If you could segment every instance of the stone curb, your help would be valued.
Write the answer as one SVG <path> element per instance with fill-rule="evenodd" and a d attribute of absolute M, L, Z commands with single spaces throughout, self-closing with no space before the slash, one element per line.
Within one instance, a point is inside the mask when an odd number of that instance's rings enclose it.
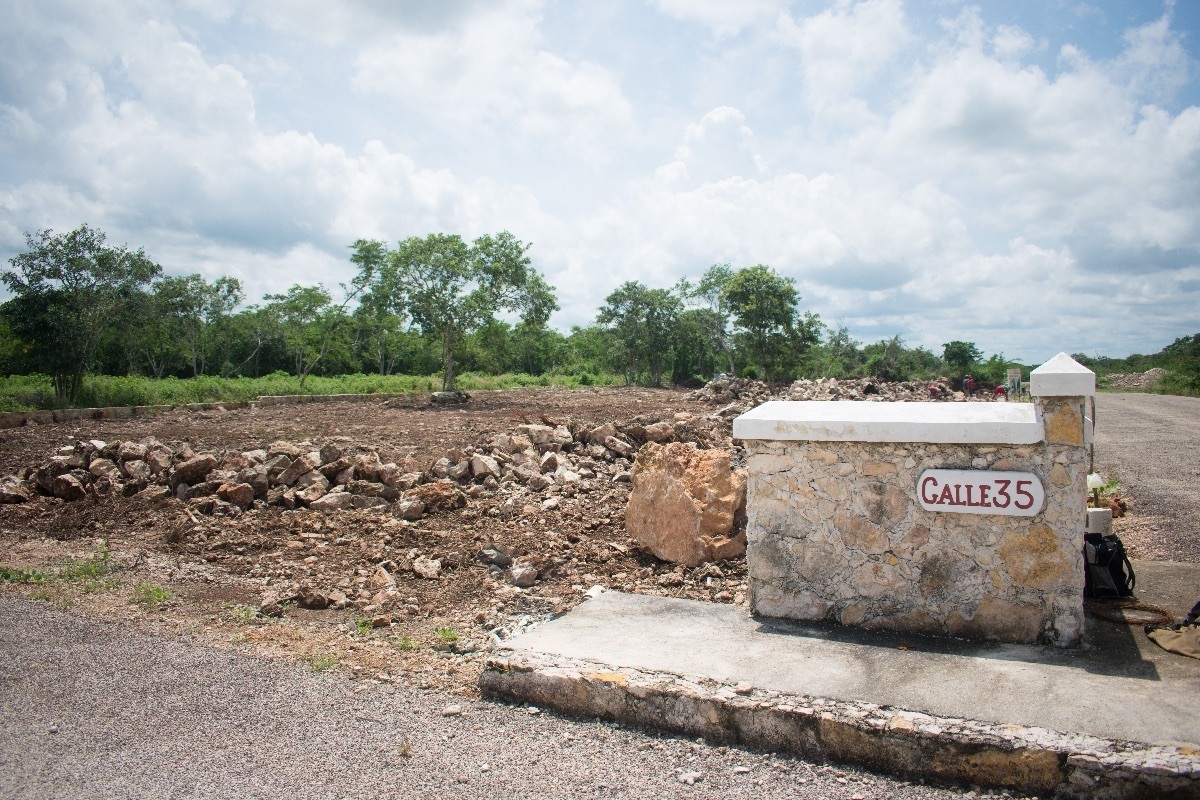
<path fill-rule="evenodd" d="M 652 672 L 536 653 L 501 651 L 488 658 L 478 685 L 485 696 L 529 703 L 577 715 L 595 717 L 765 750 L 789 752 L 807 759 L 860 764 L 877 771 L 944 784 L 971 784 L 1065 797 L 1141 798 L 1146 797 L 1200 798 L 1200 748 L 1186 745 L 1133 743 L 1030 727 L 948 718 L 874 704 L 791 694 L 702 678 Z"/>
<path fill-rule="evenodd" d="M 0 429 L 16 428 L 32 424 L 49 424 L 79 420 L 123 419 L 167 412 L 178 409 L 193 411 L 223 410 L 333 402 L 364 402 L 383 401 L 407 395 L 395 393 L 370 394 L 260 396 L 254 401 L 239 401 L 127 407 L 76 408 L 22 412 L 0 412 Z"/>

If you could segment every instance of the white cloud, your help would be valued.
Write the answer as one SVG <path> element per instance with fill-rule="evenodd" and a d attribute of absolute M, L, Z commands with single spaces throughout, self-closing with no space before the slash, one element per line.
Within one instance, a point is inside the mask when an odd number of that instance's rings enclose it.
<path fill-rule="evenodd" d="M 564 138 L 590 160 L 601 160 L 607 155 L 612 137 L 625 137 L 632 115 L 630 104 L 623 94 L 616 76 L 604 67 L 585 61 L 573 61 L 544 48 L 540 31 L 541 3 L 525 0 L 496 3 L 461 20 L 451 29 L 426 32 L 399 30 L 372 40 L 358 50 L 354 83 L 356 90 L 366 95 L 379 94 L 399 100 L 411 108 L 440 119 L 448 127 L 494 131 L 514 124 L 519 134 Z"/>
<path fill-rule="evenodd" d="M 772 21 L 785 4 L 780 0 L 653 0 L 653 4 L 662 12 L 678 20 L 697 22 L 711 29 L 714 34 L 721 37 L 736 35 L 746 28 L 759 23 Z"/>

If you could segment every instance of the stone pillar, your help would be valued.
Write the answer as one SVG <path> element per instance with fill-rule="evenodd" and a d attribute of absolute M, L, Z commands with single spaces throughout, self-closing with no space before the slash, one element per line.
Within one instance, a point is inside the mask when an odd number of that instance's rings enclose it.
<path fill-rule="evenodd" d="M 1095 374 L 1063 352 L 1031 372 L 1031 393 L 1045 432 L 1046 457 L 1052 464 L 1045 489 L 1047 494 L 1045 523 L 1052 531 L 1061 551 L 1074 554 L 1075 565 L 1064 577 L 1055 593 L 1053 635 L 1055 643 L 1062 645 L 1076 644 L 1081 638 L 1084 620 L 1083 599 L 1084 567 L 1082 554 L 1084 533 L 1087 522 L 1087 448 L 1092 436 L 1087 410 L 1088 399 L 1095 395 Z"/>

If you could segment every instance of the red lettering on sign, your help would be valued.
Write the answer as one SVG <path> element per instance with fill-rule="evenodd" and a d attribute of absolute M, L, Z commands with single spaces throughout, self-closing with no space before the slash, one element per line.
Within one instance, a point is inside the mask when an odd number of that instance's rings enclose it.
<path fill-rule="evenodd" d="M 938 504 L 949 505 L 954 505 L 954 498 L 952 488 L 951 486 L 947 484 L 943 488 L 938 500 Z"/>
<path fill-rule="evenodd" d="M 984 507 L 992 507 L 992 505 L 989 501 L 988 497 L 991 487 L 989 484 L 984 484 L 980 486 L 980 501 L 979 506 Z"/>
<path fill-rule="evenodd" d="M 959 484 L 954 484 L 954 498 L 955 500 L 954 505 L 960 505 L 960 506 L 964 504 L 961 496 L 961 492 L 962 486 Z"/>
<path fill-rule="evenodd" d="M 1026 480 L 1019 480 L 1016 484 L 1016 492 L 1018 496 L 1028 498 L 1024 504 L 1018 499 L 1015 504 L 1017 508 L 1024 510 L 1031 508 L 1034 501 L 1034 497 L 1025 487 L 1030 486 L 1033 482 Z"/>
<path fill-rule="evenodd" d="M 931 476 L 927 476 L 921 483 L 921 493 L 922 499 L 926 504 L 933 505 L 938 503 L 936 492 L 932 497 L 925 493 L 926 488 L 931 482 L 936 491 L 937 483 L 936 479 Z"/>
<path fill-rule="evenodd" d="M 1006 479 L 997 479 L 995 484 L 998 484 L 997 493 L 997 499 L 994 504 L 997 508 L 1005 508 L 1009 506 L 1011 502 L 1011 497 L 1008 492 L 1008 488 L 1011 484 L 1011 481 Z M 999 501 L 1002 497 L 1003 502 Z"/>

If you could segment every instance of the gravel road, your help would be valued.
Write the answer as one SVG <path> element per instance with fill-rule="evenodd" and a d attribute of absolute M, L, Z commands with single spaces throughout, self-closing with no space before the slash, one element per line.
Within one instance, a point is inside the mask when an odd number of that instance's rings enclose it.
<path fill-rule="evenodd" d="M 1096 470 L 1107 478 L 1118 477 L 1123 491 L 1134 499 L 1131 517 L 1117 521 L 1116 530 L 1134 558 L 1200 562 L 1200 398 L 1132 393 L 1101 393 L 1096 396 L 1097 423 L 1095 453 Z"/>
<path fill-rule="evenodd" d="M 402 686 L 349 680 L 333 672 L 316 673 L 294 664 L 256 659 L 59 612 L 46 603 L 0 596 L 0 796 L 7 798 L 531 798 L 955 798 L 959 792 L 906 784 L 855 769 L 811 765 L 798 760 L 642 733 L 595 721 L 571 720 L 523 708 L 414 691 Z M 455 703 L 463 710 L 458 716 L 444 714 Z"/>

